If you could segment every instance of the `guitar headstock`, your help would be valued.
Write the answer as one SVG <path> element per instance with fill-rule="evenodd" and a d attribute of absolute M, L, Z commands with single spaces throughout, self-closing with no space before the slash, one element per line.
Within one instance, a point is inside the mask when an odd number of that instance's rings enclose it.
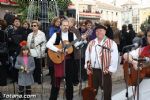
<path fill-rule="evenodd" d="M 91 29 L 89 30 L 87 30 L 83 35 L 82 33 L 81 39 L 87 38 L 92 32 L 94 30 Z"/>
<path fill-rule="evenodd" d="M 90 34 L 94 31 L 92 29 L 88 29 L 85 33 L 85 34 L 90 35 L 92 35 Z"/>
<path fill-rule="evenodd" d="M 87 61 L 87 65 L 90 70 L 91 67 L 91 61 Z"/>

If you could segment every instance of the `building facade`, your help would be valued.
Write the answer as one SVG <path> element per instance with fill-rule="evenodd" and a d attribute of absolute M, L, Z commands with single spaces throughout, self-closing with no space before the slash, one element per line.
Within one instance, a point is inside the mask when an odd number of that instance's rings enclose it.
<path fill-rule="evenodd" d="M 93 22 L 97 22 L 106 21 L 106 20 L 111 22 L 115 22 L 117 23 L 117 27 L 120 29 L 122 24 L 121 20 L 122 20 L 121 16 L 122 8 L 118 7 L 115 6 L 110 4 L 104 3 L 98 0 L 80 0 L 80 2 L 78 2 L 74 0 L 73 3 L 76 6 L 74 7 L 76 10 L 76 19 L 80 21 L 88 19 L 92 20 Z"/>
<path fill-rule="evenodd" d="M 139 15 L 140 17 L 139 22 L 140 26 L 145 20 L 148 20 L 148 18 L 150 15 L 150 7 L 145 7 L 147 8 L 143 8 L 139 9 Z"/>
<path fill-rule="evenodd" d="M 14 13 L 18 10 L 16 10 L 17 6 L 18 5 L 14 2 L 10 0 L 4 0 L 0 1 L 0 18 L 2 18 L 3 20 L 5 13 L 6 9 L 7 10 L 13 13 Z"/>

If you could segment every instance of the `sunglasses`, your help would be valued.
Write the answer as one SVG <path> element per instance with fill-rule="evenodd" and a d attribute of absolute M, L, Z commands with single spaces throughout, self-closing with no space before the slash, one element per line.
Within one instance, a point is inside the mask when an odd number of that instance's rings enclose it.
<path fill-rule="evenodd" d="M 31 25 L 31 27 L 37 27 L 37 25 Z"/>

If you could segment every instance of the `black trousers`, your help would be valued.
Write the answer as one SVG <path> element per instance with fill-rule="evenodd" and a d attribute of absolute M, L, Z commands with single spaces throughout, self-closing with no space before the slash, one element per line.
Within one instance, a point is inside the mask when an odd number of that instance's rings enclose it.
<path fill-rule="evenodd" d="M 102 73 L 101 69 L 93 69 L 93 83 L 94 87 L 98 93 L 99 86 L 100 86 L 102 90 L 103 88 L 104 94 L 104 100 L 111 100 L 112 86 L 112 82 L 111 75 L 109 74 L 105 74 L 103 80 L 103 87 L 102 84 Z"/>
<path fill-rule="evenodd" d="M 42 69 L 41 65 L 42 66 L 41 62 L 42 64 L 42 58 L 34 58 L 35 64 L 35 69 L 33 75 L 35 83 L 36 82 L 39 84 L 43 83 L 42 82 L 41 75 L 42 71 L 41 67 Z"/>
<path fill-rule="evenodd" d="M 7 84 L 7 77 L 8 67 L 8 63 L 7 65 L 8 58 L 7 54 L 0 54 L 0 86 L 6 86 Z"/>
<path fill-rule="evenodd" d="M 48 56 L 47 58 L 47 63 L 49 71 L 49 72 L 48 75 L 49 73 L 51 80 L 51 84 L 54 77 L 54 64 L 50 58 Z"/>
<path fill-rule="evenodd" d="M 12 79 L 13 82 L 18 82 L 18 69 L 15 68 L 16 59 L 18 55 L 18 52 L 12 51 L 8 52 L 11 53 L 8 55 L 12 58 L 11 59 L 9 66 L 8 76 Z"/>
<path fill-rule="evenodd" d="M 22 97 L 25 95 L 30 95 L 31 93 L 31 86 L 19 86 L 19 95 L 22 95 Z M 24 99 L 29 100 L 29 98 L 21 98 L 18 100 L 23 100 Z"/>
<path fill-rule="evenodd" d="M 5 65 L 1 65 L 3 66 L 0 66 L 0 86 L 6 86 L 7 84 L 7 69 Z"/>
<path fill-rule="evenodd" d="M 65 69 L 66 74 L 65 78 L 66 82 L 66 88 L 65 93 L 66 91 L 65 95 L 66 93 L 66 99 L 69 100 L 73 100 L 73 60 L 69 59 L 67 60 L 66 61 L 66 69 L 65 67 L 66 71 Z M 58 95 L 60 87 L 60 83 L 62 79 L 63 78 L 55 78 L 52 83 L 52 86 L 51 90 L 50 99 L 48 100 L 57 100 Z M 56 79 L 58 83 L 59 81 L 59 86 L 56 86 L 55 82 L 56 84 Z"/>
<path fill-rule="evenodd" d="M 85 68 L 84 69 L 85 62 L 85 58 L 82 58 L 81 61 L 81 77 L 83 81 L 86 81 L 87 79 L 87 72 Z"/>
<path fill-rule="evenodd" d="M 73 81 L 74 85 L 77 85 L 79 82 L 79 73 L 80 63 L 79 65 L 80 61 L 79 59 L 75 59 L 74 61 L 73 68 L 73 73 L 72 71 L 73 75 Z"/>

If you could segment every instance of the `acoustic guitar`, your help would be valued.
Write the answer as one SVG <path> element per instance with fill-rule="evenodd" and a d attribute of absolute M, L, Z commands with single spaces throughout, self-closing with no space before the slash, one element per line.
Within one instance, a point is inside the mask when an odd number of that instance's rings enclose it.
<path fill-rule="evenodd" d="M 127 61 L 125 61 L 123 65 L 124 73 L 124 78 L 126 82 L 129 86 L 136 86 L 138 77 L 138 70 L 136 70 L 134 69 L 132 64 L 130 62 L 129 65 Z M 140 73 L 139 77 L 140 75 L 140 80 L 141 80 L 145 77 L 150 77 L 150 65 L 149 64 L 145 65 L 147 64 L 143 64 L 142 69 L 141 71 L 140 69 Z"/>
<path fill-rule="evenodd" d="M 64 49 L 62 50 L 66 49 L 65 50 L 67 49 L 66 54 L 67 55 L 72 53 L 73 51 L 73 49 L 72 44 L 73 46 L 76 42 L 81 40 L 82 42 L 82 37 L 81 37 L 79 38 L 78 38 L 71 42 L 71 43 L 67 41 L 63 41 L 63 44 L 61 43 L 58 45 L 54 45 L 59 49 Z M 64 59 L 64 53 L 60 53 L 52 51 L 53 50 L 48 49 L 48 55 L 50 59 L 51 59 L 53 63 L 58 64 L 62 63 L 62 62 Z M 87 37 L 91 31 L 92 30 L 89 30 L 82 35 L 85 35 Z M 64 44 L 64 46 L 62 45 Z"/>
<path fill-rule="evenodd" d="M 62 62 L 64 59 L 64 53 L 60 53 L 52 51 L 53 50 L 48 49 L 48 55 L 50 59 L 51 59 L 53 63 L 58 64 L 62 63 Z M 58 45 L 54 45 L 59 49 L 64 49 L 62 50 L 66 49 L 65 50 L 67 49 L 66 54 L 67 55 L 72 53 L 73 52 L 73 48 L 72 45 L 73 45 L 82 38 L 78 38 L 80 39 L 76 39 L 70 43 L 71 42 L 65 41 L 63 41 L 63 44 L 61 43 Z M 64 44 L 64 46 L 62 45 Z"/>

